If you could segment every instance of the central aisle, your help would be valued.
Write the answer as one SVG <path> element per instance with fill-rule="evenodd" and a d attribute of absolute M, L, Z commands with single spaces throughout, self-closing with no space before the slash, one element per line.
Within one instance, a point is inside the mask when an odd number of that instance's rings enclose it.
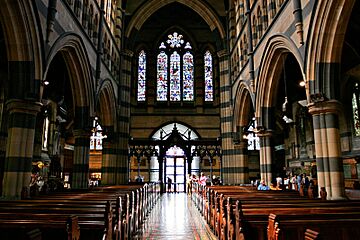
<path fill-rule="evenodd" d="M 142 234 L 135 239 L 170 239 L 168 240 L 177 239 L 217 239 L 212 232 L 209 231 L 205 222 L 199 212 L 191 201 L 190 197 L 187 196 L 186 193 L 164 193 L 146 220 L 142 228 Z"/>

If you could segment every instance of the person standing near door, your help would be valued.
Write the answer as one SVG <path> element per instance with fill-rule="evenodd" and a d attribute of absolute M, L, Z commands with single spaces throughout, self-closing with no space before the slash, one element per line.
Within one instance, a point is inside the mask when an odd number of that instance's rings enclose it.
<path fill-rule="evenodd" d="M 190 195 L 191 195 L 192 191 L 192 179 L 191 174 L 188 174 L 186 181 L 187 189 L 187 194 Z"/>
<path fill-rule="evenodd" d="M 168 183 L 167 187 L 167 191 L 170 192 L 171 192 L 172 179 L 169 177 L 167 177 L 167 185 Z"/>

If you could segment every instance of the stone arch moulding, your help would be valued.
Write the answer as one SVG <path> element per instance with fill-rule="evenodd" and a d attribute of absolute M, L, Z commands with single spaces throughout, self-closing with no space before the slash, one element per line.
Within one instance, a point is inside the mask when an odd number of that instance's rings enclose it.
<path fill-rule="evenodd" d="M 91 72 L 91 67 L 89 59 L 86 50 L 85 46 L 81 38 L 77 35 L 73 33 L 68 33 L 59 37 L 54 43 L 48 54 L 47 59 L 47 63 L 46 70 L 44 74 L 44 80 L 46 75 L 53 58 L 55 57 L 55 55 L 60 53 L 64 58 L 66 64 L 69 71 L 71 87 L 77 94 L 74 98 L 75 100 L 74 104 L 77 106 L 89 106 L 90 112 L 90 116 L 93 116 L 95 111 L 95 86 L 94 79 Z"/>
<path fill-rule="evenodd" d="M 317 69 L 318 63 L 337 63 L 341 61 L 341 56 L 343 43 L 349 20 L 352 13 L 352 8 L 356 0 L 342 1 L 330 0 L 328 1 L 320 1 L 318 5 L 312 20 L 312 25 L 309 31 L 307 42 L 308 41 L 306 61 L 306 75 L 308 76 L 308 80 L 314 81 L 313 86 L 310 93 L 313 94 L 322 87 L 316 80 L 318 79 L 319 69 Z M 323 79 L 332 79 L 326 77 Z M 328 86 L 329 86 L 329 83 L 324 83 Z"/>
<path fill-rule="evenodd" d="M 7 3 L 2 3 L 0 10 L 0 23 L 4 32 L 7 49 L 7 55 L 8 61 L 32 61 L 34 64 L 34 76 L 36 81 L 40 80 L 43 74 L 43 50 L 44 48 L 41 34 L 36 26 L 38 25 L 38 17 L 33 8 L 31 1 L 7 1 Z"/>
<path fill-rule="evenodd" d="M 243 82 L 241 83 L 240 83 L 236 91 L 236 94 L 234 100 L 234 105 L 233 107 L 234 111 L 233 117 L 234 115 L 233 126 L 233 130 L 235 133 L 237 125 L 238 126 L 242 126 L 247 123 L 246 121 L 249 113 L 251 104 L 254 106 L 254 96 L 251 92 L 250 87 Z"/>
<path fill-rule="evenodd" d="M 149 17 L 161 8 L 171 3 L 176 2 L 180 3 L 192 9 L 198 13 L 204 20 L 209 26 L 211 30 L 218 29 L 221 39 L 226 39 L 226 34 L 221 22 L 215 12 L 202 2 L 201 1 L 185 0 L 165 0 L 161 1 L 157 0 L 151 0 L 146 2 L 134 16 L 131 20 L 125 34 L 126 37 L 129 38 L 131 33 L 134 28 L 140 30 L 141 27 Z"/>
<path fill-rule="evenodd" d="M 283 35 L 275 35 L 269 39 L 265 47 L 265 50 L 259 66 L 259 74 L 257 78 L 256 85 L 255 116 L 257 118 L 259 118 L 261 113 L 261 107 L 272 107 L 272 95 L 279 74 L 277 70 L 283 67 L 278 65 L 283 63 L 283 54 L 292 54 L 298 63 L 303 76 L 303 79 L 306 80 L 304 73 L 304 62 L 302 57 L 298 49 L 293 41 Z M 308 91 L 306 94 L 308 95 Z"/>
<path fill-rule="evenodd" d="M 102 124 L 106 126 L 114 126 L 114 130 L 115 130 L 116 122 L 116 98 L 113 84 L 112 84 L 111 80 L 107 79 L 105 79 L 101 84 L 99 91 L 97 94 L 96 103 L 97 101 L 96 113 L 100 113 L 101 114 L 100 118 L 102 119 Z"/>
<path fill-rule="evenodd" d="M 162 128 L 169 125 L 176 123 L 176 124 L 180 124 L 192 130 L 195 134 L 201 138 L 201 136 L 196 129 L 196 128 L 193 127 L 187 123 L 182 121 L 176 120 L 172 121 L 172 120 L 168 121 L 162 123 L 156 127 L 155 126 L 154 130 L 150 133 L 149 138 L 152 138 L 153 135 Z"/>

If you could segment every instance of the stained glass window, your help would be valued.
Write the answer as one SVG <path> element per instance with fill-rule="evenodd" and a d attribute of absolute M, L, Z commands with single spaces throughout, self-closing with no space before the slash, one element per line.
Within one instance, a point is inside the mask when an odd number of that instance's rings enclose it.
<path fill-rule="evenodd" d="M 204 56 L 205 78 L 205 101 L 213 101 L 213 67 L 212 56 L 210 52 L 208 51 L 207 51 Z"/>
<path fill-rule="evenodd" d="M 138 91 L 137 100 L 140 101 L 145 101 L 146 95 L 146 55 L 144 51 L 141 51 L 139 55 L 138 62 Z"/>
<path fill-rule="evenodd" d="M 193 56 L 190 52 L 192 48 L 189 42 L 185 42 L 182 35 L 175 32 L 173 34 L 169 34 L 167 41 L 161 42 L 159 48 L 161 52 L 158 56 L 157 63 L 157 101 L 168 101 L 168 95 L 170 101 L 194 101 L 194 61 Z M 169 59 L 169 77 L 168 79 L 167 71 L 168 57 Z M 185 50 L 185 54 L 181 53 Z"/>
<path fill-rule="evenodd" d="M 168 58 L 167 54 L 163 51 L 158 55 L 157 60 L 157 100 L 160 101 L 167 101 L 167 88 L 168 90 L 167 83 L 168 79 L 167 75 L 167 64 Z"/>
<path fill-rule="evenodd" d="M 360 109 L 360 93 L 359 84 L 357 83 L 355 83 L 353 91 L 352 100 L 353 121 L 354 129 L 354 135 L 356 136 L 360 136 L 360 117 L 359 113 Z"/>
<path fill-rule="evenodd" d="M 245 138 L 243 139 L 247 139 L 248 145 L 247 149 L 250 150 L 260 150 L 260 142 L 259 138 L 255 132 L 255 130 L 257 126 L 255 119 L 256 118 L 252 118 L 250 124 L 246 130 L 246 132 L 243 137 Z"/>
<path fill-rule="evenodd" d="M 180 81 L 180 56 L 175 50 L 172 55 L 171 53 L 170 60 L 170 101 L 180 101 L 180 88 L 181 90 Z"/>
<path fill-rule="evenodd" d="M 191 53 L 187 52 L 186 52 L 183 57 L 183 100 L 186 101 L 192 101 L 194 98 L 193 92 L 193 87 L 194 69 L 193 56 Z"/>
<path fill-rule="evenodd" d="M 93 132 L 91 137 L 90 135 L 90 150 L 102 150 L 102 139 L 106 137 L 102 135 L 102 129 L 100 125 L 98 123 L 96 118 L 93 122 Z"/>

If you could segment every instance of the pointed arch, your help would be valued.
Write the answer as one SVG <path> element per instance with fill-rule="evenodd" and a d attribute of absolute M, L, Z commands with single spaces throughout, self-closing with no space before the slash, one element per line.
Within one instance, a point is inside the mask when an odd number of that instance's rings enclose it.
<path fill-rule="evenodd" d="M 325 65 L 322 63 L 337 63 L 341 62 L 341 57 L 344 39 L 350 17 L 352 13 L 352 9 L 356 0 L 344 1 L 329 0 L 331 1 L 323 1 L 319 3 L 312 20 L 312 26 L 309 32 L 307 43 L 309 43 L 307 50 L 308 55 L 306 57 L 306 71 L 307 79 L 309 82 L 310 94 L 323 92 L 327 97 L 332 97 L 330 92 L 331 88 L 326 86 L 331 86 L 330 82 L 322 82 L 324 79 L 328 81 L 335 79 L 328 75 L 332 74 L 334 69 L 328 69 L 331 67 L 323 67 L 319 70 L 319 63 Z M 328 29 L 325 31 L 322 29 Z"/>
<path fill-rule="evenodd" d="M 251 110 L 251 108 L 255 109 L 253 104 L 254 102 L 254 96 L 251 92 L 251 89 L 243 80 L 239 85 L 237 90 L 236 91 L 234 102 L 234 107 L 233 105 L 234 112 L 233 131 L 236 132 L 237 130 L 237 126 L 244 126 L 248 125 L 249 121 L 249 117 Z"/>
<path fill-rule="evenodd" d="M 262 113 L 262 108 L 272 107 L 274 103 L 274 95 L 277 84 L 280 77 L 283 62 L 285 58 L 283 57 L 287 54 L 293 54 L 299 65 L 299 67 L 303 76 L 303 79 L 305 79 L 304 72 L 304 68 L 303 59 L 298 49 L 293 41 L 283 35 L 275 35 L 269 39 L 266 45 L 263 57 L 260 64 L 259 73 L 256 85 L 257 91 L 256 89 L 255 112 L 256 118 L 259 118 L 259 126 L 264 126 L 266 119 L 263 119 L 261 115 Z"/>
<path fill-rule="evenodd" d="M 115 90 L 111 80 L 107 79 L 102 82 L 102 83 L 99 89 L 97 101 L 97 105 L 96 112 L 101 120 L 101 123 L 105 126 L 110 127 L 108 126 L 113 126 L 115 132 L 116 128 L 116 99 Z"/>
<path fill-rule="evenodd" d="M 1 4 L 0 13 L 0 22 L 3 30 L 7 48 L 7 58 L 9 62 L 29 62 L 33 63 L 31 67 L 34 69 L 34 79 L 30 80 L 40 81 L 42 78 L 44 57 L 43 52 L 44 47 L 42 44 L 43 42 L 40 30 L 37 27 L 38 16 L 34 10 L 31 1 L 7 1 Z M 29 84 L 29 90 L 35 92 L 32 94 L 40 90 L 36 87 L 41 85 L 37 83 L 33 82 Z"/>
<path fill-rule="evenodd" d="M 72 91 L 78 93 L 73 96 L 74 105 L 78 107 L 89 107 L 90 113 L 89 111 L 90 116 L 94 116 L 95 105 L 94 92 L 95 94 L 94 78 L 93 78 L 90 66 L 91 66 L 89 60 L 85 46 L 81 37 L 73 33 L 66 33 L 58 38 L 55 42 L 49 53 L 47 57 L 47 62 L 48 64 L 44 75 L 46 76 L 49 67 L 52 60 L 56 54 L 61 53 L 67 65 L 69 72 Z"/>
<path fill-rule="evenodd" d="M 177 2 L 186 6 L 192 9 L 200 15 L 209 26 L 213 32 L 216 28 L 219 33 L 221 39 L 226 39 L 226 34 L 222 24 L 219 18 L 215 12 L 211 8 L 201 1 L 185 0 L 165 0 L 161 1 L 155 0 L 149 0 L 136 12 L 134 16 L 129 23 L 129 25 L 125 33 L 125 37 L 129 38 L 132 31 L 135 30 L 139 30 L 148 18 L 158 10 L 163 7 L 174 2 Z"/>

